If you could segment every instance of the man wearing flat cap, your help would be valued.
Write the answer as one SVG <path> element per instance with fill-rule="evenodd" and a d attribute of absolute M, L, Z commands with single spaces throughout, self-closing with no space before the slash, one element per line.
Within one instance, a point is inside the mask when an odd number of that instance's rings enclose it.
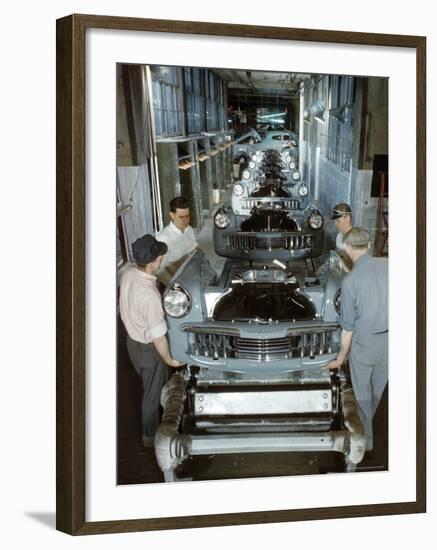
<path fill-rule="evenodd" d="M 148 234 L 143 236 L 135 241 L 132 246 L 132 250 L 135 263 L 128 266 L 121 276 L 120 285 L 120 313 L 127 332 L 127 348 L 130 359 L 135 369 L 142 379 L 143 389 L 142 409 L 143 443 L 145 447 L 153 446 L 154 436 L 160 421 L 160 396 L 161 390 L 167 379 L 167 365 L 177 368 L 182 365 L 170 355 L 166 336 L 167 328 L 164 316 L 161 296 L 156 285 L 156 278 L 154 274 L 158 269 L 167 250 L 167 245 Z"/>
<path fill-rule="evenodd" d="M 338 251 L 345 252 L 346 248 L 343 242 L 343 237 L 352 227 L 352 211 L 350 206 L 346 203 L 338 203 L 334 208 L 332 212 L 331 219 L 334 220 L 335 226 L 337 231 L 336 244 L 336 248 Z"/>
<path fill-rule="evenodd" d="M 388 261 L 384 258 L 375 258 L 369 255 L 370 237 L 366 229 L 354 227 L 344 235 L 343 240 L 346 246 L 346 252 L 353 264 L 353 270 L 344 277 L 341 288 L 341 302 L 339 322 L 342 328 L 340 350 L 336 359 L 327 364 L 327 368 L 338 368 L 344 363 L 349 352 L 349 363 L 353 390 L 359 406 L 359 414 L 364 427 L 366 438 L 366 447 L 369 452 L 373 449 L 373 439 L 372 420 L 388 380 Z"/>

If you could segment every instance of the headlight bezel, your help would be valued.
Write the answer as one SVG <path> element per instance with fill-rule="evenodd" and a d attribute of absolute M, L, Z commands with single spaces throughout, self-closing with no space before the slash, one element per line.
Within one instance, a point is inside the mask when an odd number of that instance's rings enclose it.
<path fill-rule="evenodd" d="M 308 196 L 309 192 L 309 190 L 308 186 L 304 183 L 302 182 L 298 187 L 297 191 L 300 197 L 304 198 Z"/>
<path fill-rule="evenodd" d="M 244 186 L 240 183 L 239 182 L 235 184 L 233 188 L 233 194 L 237 197 L 241 197 L 244 193 Z"/>
<path fill-rule="evenodd" d="M 230 218 L 227 214 L 225 209 L 219 209 L 214 216 L 214 224 L 217 229 L 221 229 L 221 230 L 225 229 L 229 226 L 231 222 Z M 224 225 L 220 225 L 217 223 L 217 219 L 219 216 L 223 216 L 225 223 Z"/>
<path fill-rule="evenodd" d="M 308 219 L 308 225 L 314 230 L 319 230 L 323 227 L 324 223 L 324 218 L 322 214 L 317 210 L 314 210 L 310 215 Z M 317 218 L 321 221 L 318 223 L 314 224 L 314 219 Z"/>
<path fill-rule="evenodd" d="M 246 181 L 248 181 L 250 179 L 251 175 L 249 170 L 245 169 L 242 173 L 242 179 Z"/>
<path fill-rule="evenodd" d="M 192 304 L 192 299 L 190 293 L 179 283 L 175 282 L 164 292 L 163 301 L 163 307 L 166 314 L 175 319 L 179 319 L 189 314 L 191 310 Z M 186 302 L 183 311 L 177 314 L 171 309 L 172 306 L 175 307 L 175 303 L 168 305 L 168 300 L 173 294 L 173 297 L 181 296 L 185 298 Z"/>
<path fill-rule="evenodd" d="M 301 179 L 301 175 L 299 170 L 295 169 L 294 169 L 291 174 L 293 181 L 297 182 L 298 181 Z"/>

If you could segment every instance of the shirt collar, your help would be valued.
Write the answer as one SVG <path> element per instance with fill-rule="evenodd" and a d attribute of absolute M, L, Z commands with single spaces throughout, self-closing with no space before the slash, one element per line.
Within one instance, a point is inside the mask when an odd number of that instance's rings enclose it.
<path fill-rule="evenodd" d="M 173 231 L 179 234 L 180 234 L 184 235 L 187 231 L 189 226 L 188 225 L 184 232 L 177 227 L 173 222 L 174 221 L 170 221 L 170 227 L 172 230 Z"/>
<path fill-rule="evenodd" d="M 355 262 L 355 266 L 364 264 L 371 260 L 371 256 L 367 253 L 358 258 L 359 259 Z"/>
<path fill-rule="evenodd" d="M 137 268 L 136 264 L 135 267 L 137 273 L 138 273 L 140 277 L 151 281 L 156 282 L 157 277 L 155 275 L 147 273 Z"/>

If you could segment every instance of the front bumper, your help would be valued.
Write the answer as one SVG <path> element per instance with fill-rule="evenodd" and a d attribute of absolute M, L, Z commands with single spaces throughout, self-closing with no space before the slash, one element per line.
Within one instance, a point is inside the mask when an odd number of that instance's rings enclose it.
<path fill-rule="evenodd" d="M 343 384 L 340 397 L 344 420 L 340 428 L 322 431 L 300 432 L 285 431 L 273 433 L 265 432 L 241 433 L 212 433 L 204 432 L 180 433 L 187 392 L 186 382 L 181 374 L 176 373 L 164 387 L 161 399 L 164 410 L 162 421 L 155 438 L 155 451 L 158 463 L 163 472 L 166 481 L 177 481 L 176 468 L 189 456 L 214 454 L 296 452 L 338 452 L 345 456 L 346 464 L 353 467 L 363 459 L 366 447 L 366 443 L 363 427 L 358 416 L 358 407 L 351 388 Z"/>

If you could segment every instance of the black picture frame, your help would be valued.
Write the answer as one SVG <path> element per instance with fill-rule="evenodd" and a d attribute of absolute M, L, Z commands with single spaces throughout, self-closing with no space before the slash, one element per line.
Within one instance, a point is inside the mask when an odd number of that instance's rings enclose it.
<path fill-rule="evenodd" d="M 57 237 L 57 530 L 76 535 L 279 522 L 415 513 L 426 512 L 426 38 L 417 36 L 378 34 L 180 21 L 144 19 L 75 14 L 57 21 Z M 86 425 L 85 390 L 85 316 L 86 312 L 85 289 L 85 261 L 86 255 L 85 204 L 86 198 L 85 175 L 86 152 L 85 147 L 85 33 L 92 28 L 250 38 L 410 48 L 416 51 L 417 116 L 416 169 L 417 207 L 416 214 L 417 233 L 416 284 L 417 317 L 416 358 L 416 499 L 410 502 L 253 512 L 93 522 L 86 522 L 85 429 Z"/>

